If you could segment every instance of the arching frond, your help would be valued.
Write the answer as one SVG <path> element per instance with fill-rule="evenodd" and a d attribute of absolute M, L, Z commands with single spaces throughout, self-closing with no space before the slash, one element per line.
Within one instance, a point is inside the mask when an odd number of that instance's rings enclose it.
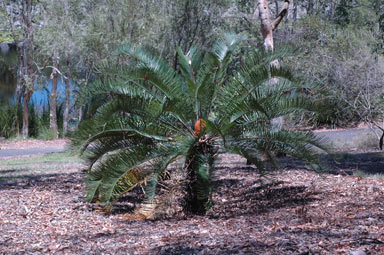
<path fill-rule="evenodd" d="M 138 65 L 136 69 L 133 70 L 136 72 L 130 72 L 125 76 L 134 80 L 140 79 L 151 81 L 152 85 L 159 89 L 169 98 L 177 97 L 177 95 L 181 95 L 183 93 L 181 83 L 175 71 L 169 66 L 167 62 L 151 54 L 143 48 L 139 47 L 135 47 L 131 45 L 127 44 L 120 47 L 114 54 L 124 54 L 132 57 L 138 61 Z"/>
<path fill-rule="evenodd" d="M 211 51 L 215 54 L 220 62 L 225 62 L 226 59 L 230 57 L 233 52 L 238 46 L 239 43 L 245 39 L 245 36 L 232 33 L 226 33 L 223 38 L 217 40 L 214 44 Z"/>

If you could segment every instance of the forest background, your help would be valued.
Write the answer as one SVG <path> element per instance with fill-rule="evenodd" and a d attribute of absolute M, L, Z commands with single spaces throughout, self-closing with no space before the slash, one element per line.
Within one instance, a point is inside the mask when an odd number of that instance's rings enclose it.
<path fill-rule="evenodd" d="M 262 48 L 264 41 L 260 29 L 261 21 L 258 9 L 258 1 L 252 0 L 104 0 L 89 1 L 71 0 L 4 0 L 0 6 L 0 39 L 2 54 L 0 61 L 0 98 L 2 105 L 0 112 L 0 136 L 8 138 L 15 135 L 54 138 L 64 134 L 83 119 L 91 117 L 98 104 L 86 97 L 80 96 L 89 83 L 97 80 L 100 67 L 108 63 L 122 63 L 126 60 L 112 54 L 117 47 L 127 42 L 144 46 L 163 57 L 177 69 L 178 62 L 176 49 L 178 45 L 185 53 L 194 43 L 207 49 L 227 31 L 247 35 L 244 48 Z M 276 46 L 287 45 L 296 49 L 296 56 L 284 59 L 297 76 L 305 82 L 316 84 L 316 90 L 306 92 L 321 103 L 322 108 L 317 115 L 303 114 L 291 117 L 288 125 L 319 127 L 347 127 L 363 122 L 371 127 L 382 126 L 384 107 L 383 101 L 384 71 L 384 3 L 379 0 L 313 0 L 279 1 L 269 1 L 269 7 L 272 18 L 278 17 L 288 1 L 289 5 L 288 11 L 273 35 Z M 47 104 L 39 109 L 31 103 L 31 98 L 37 90 L 47 91 Z M 57 86 L 61 86 L 62 100 L 58 99 Z M 237 52 L 238 58 L 241 63 L 241 52 Z"/>

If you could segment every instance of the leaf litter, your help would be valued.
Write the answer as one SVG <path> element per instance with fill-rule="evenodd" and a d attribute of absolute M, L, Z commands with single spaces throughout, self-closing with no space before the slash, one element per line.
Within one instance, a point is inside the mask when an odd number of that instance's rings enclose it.
<path fill-rule="evenodd" d="M 217 171 L 216 188 L 213 196 L 215 204 L 206 217 L 196 216 L 192 217 L 178 216 L 169 219 L 157 220 L 126 220 L 126 214 L 132 211 L 139 202 L 140 196 L 123 197 L 110 214 L 106 215 L 95 210 L 95 206 L 84 201 L 83 167 L 82 163 L 64 164 L 62 168 L 55 167 L 56 175 L 37 174 L 33 177 L 0 178 L 0 254 L 304 254 L 384 254 L 384 194 L 383 179 L 345 175 L 347 171 L 357 172 L 356 164 L 366 164 L 371 160 L 372 169 L 383 171 L 383 161 L 359 158 L 360 162 L 351 162 L 357 159 L 346 159 L 332 165 L 332 169 L 337 169 L 331 174 L 319 174 L 309 171 L 297 161 L 286 158 L 281 171 L 271 173 L 266 178 L 261 178 L 253 167 L 247 166 L 244 160 L 236 156 L 225 154 L 221 156 Z M 0 174 L 5 175 L 9 167 L 2 167 L 0 162 Z"/>

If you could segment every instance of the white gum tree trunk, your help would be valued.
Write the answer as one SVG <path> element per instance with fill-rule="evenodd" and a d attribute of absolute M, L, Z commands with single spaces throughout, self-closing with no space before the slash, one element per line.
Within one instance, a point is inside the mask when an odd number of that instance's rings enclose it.
<path fill-rule="evenodd" d="M 254 19 L 258 18 L 257 17 L 257 11 L 258 11 L 259 18 L 261 22 L 261 33 L 263 37 L 264 45 L 265 50 L 270 51 L 274 51 L 274 42 L 273 33 L 285 16 L 287 15 L 289 6 L 292 0 L 284 0 L 283 6 L 278 15 L 273 21 L 271 20 L 268 0 L 257 0 L 257 9 L 254 14 Z M 271 125 L 272 129 L 278 130 L 283 128 L 284 122 L 284 117 L 279 117 L 271 120 Z M 274 61 L 270 64 L 276 68 L 279 68 L 279 60 Z M 272 86 L 278 83 L 278 79 L 271 79 L 271 86 Z"/>

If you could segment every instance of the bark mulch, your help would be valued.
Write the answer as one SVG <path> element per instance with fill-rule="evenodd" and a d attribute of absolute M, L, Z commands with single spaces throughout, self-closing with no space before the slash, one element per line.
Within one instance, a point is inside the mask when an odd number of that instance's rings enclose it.
<path fill-rule="evenodd" d="M 261 179 L 253 168 L 246 165 L 244 161 L 234 155 L 224 155 L 218 167 L 216 185 L 214 196 L 215 205 L 206 217 L 182 217 L 171 219 L 153 221 L 149 220 L 133 221 L 125 220 L 125 213 L 132 208 L 120 208 L 110 215 L 104 215 L 83 201 L 83 174 L 81 163 L 76 166 L 78 171 L 60 169 L 57 175 L 44 175 L 0 179 L 0 254 L 251 254 L 384 254 L 384 195 L 383 178 L 364 178 L 344 175 L 347 164 L 341 172 L 319 175 L 302 168 L 296 170 L 294 162 L 286 165 L 284 171 L 272 173 L 269 177 Z M 0 167 L 0 173 L 6 175 L 7 167 Z M 382 162 L 375 161 L 376 167 L 383 166 Z"/>

